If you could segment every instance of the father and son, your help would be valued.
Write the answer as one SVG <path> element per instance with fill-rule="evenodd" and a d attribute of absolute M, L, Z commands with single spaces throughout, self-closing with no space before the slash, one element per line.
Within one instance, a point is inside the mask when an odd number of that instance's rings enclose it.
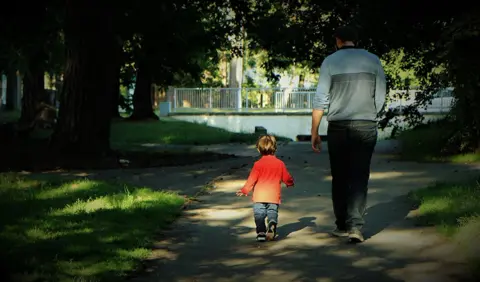
<path fill-rule="evenodd" d="M 386 92 L 386 81 L 384 71 L 378 56 L 355 46 L 357 34 L 354 28 L 346 26 L 336 30 L 335 35 L 337 51 L 325 58 L 321 66 L 318 84 L 313 104 L 311 135 L 312 150 L 320 154 L 322 142 L 319 133 L 319 127 L 325 110 L 328 109 L 327 119 L 328 123 L 328 150 L 332 179 L 332 197 L 336 228 L 330 233 L 336 237 L 347 237 L 350 242 L 364 242 L 364 237 L 361 231 L 365 223 L 364 217 L 366 205 L 371 160 L 377 139 L 377 116 L 385 104 Z M 275 138 L 270 135 L 264 135 L 257 142 L 257 149 L 262 156 L 254 165 L 243 188 L 237 192 L 237 196 L 246 196 L 253 189 L 254 217 L 258 241 L 273 240 L 276 236 L 278 221 L 278 210 L 281 203 L 281 181 L 288 187 L 294 186 L 294 180 L 283 162 L 275 156 L 277 146 Z"/>

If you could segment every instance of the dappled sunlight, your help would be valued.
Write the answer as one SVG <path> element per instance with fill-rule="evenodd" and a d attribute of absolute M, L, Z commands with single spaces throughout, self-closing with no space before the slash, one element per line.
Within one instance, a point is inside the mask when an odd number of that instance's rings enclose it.
<path fill-rule="evenodd" d="M 194 211 L 195 215 L 192 217 L 196 220 L 201 220 L 208 224 L 215 222 L 214 224 L 218 224 L 217 220 L 218 221 L 222 221 L 226 224 L 228 224 L 228 220 L 236 220 L 245 217 L 251 209 L 239 209 L 211 209 L 205 208 L 207 209 L 199 209 Z"/>
<path fill-rule="evenodd" d="M 130 187 L 97 181 L 79 180 L 62 183 L 57 178 L 55 182 L 36 180 L 41 184 L 27 189 L 19 187 L 22 179 L 11 178 L 13 190 L 0 199 L 0 206 L 2 210 L 0 222 L 4 227 L 0 233 L 0 248 L 2 255 L 3 270 L 8 268 L 8 273 L 24 279 L 35 278 L 42 281 L 73 280 L 84 281 L 115 280 L 126 272 L 134 269 L 140 260 L 147 258 L 150 254 L 149 245 L 154 233 L 173 220 L 178 214 L 184 199 L 174 194 L 163 192 L 157 192 L 144 188 Z M 18 197 L 27 194 L 29 197 Z M 5 211 L 12 211 L 8 215 Z"/>
<path fill-rule="evenodd" d="M 346 248 L 344 249 L 340 249 L 327 251 L 326 254 L 334 255 L 334 256 L 352 259 L 357 258 L 361 255 L 359 251 L 357 249 L 351 248 L 346 249 Z"/>
<path fill-rule="evenodd" d="M 417 180 L 419 179 L 417 178 L 413 179 L 412 177 L 416 177 L 420 176 L 424 174 L 424 172 L 414 171 L 409 172 L 405 171 L 390 171 L 378 172 L 372 171 L 370 174 L 370 179 L 371 181 L 380 180 L 390 180 L 396 178 L 406 178 L 406 180 L 413 182 Z M 327 176 L 323 179 L 330 181 L 332 180 L 332 176 Z"/>
<path fill-rule="evenodd" d="M 462 261 L 463 256 L 455 245 L 448 242 L 432 228 L 429 230 L 424 228 L 418 229 L 389 228 L 371 238 L 365 245 L 381 250 L 390 251 L 389 257 L 394 258 L 406 258 L 411 257 L 412 252 L 416 253 L 416 257 L 420 259 L 430 259 L 454 262 Z"/>
<path fill-rule="evenodd" d="M 373 269 L 376 271 L 381 271 L 385 268 L 381 265 L 384 265 L 388 263 L 388 259 L 384 258 L 376 257 L 369 257 L 361 256 L 363 255 L 357 253 L 356 255 L 357 257 L 352 262 L 352 266 L 362 268 L 368 268 Z"/>
<path fill-rule="evenodd" d="M 370 175 L 370 179 L 372 180 L 389 179 L 401 177 L 411 177 L 421 175 L 424 173 L 422 172 L 417 172 L 419 171 L 413 172 L 397 171 L 377 172 L 373 171 Z"/>
<path fill-rule="evenodd" d="M 256 257 L 240 258 L 234 258 L 226 260 L 222 260 L 220 263 L 228 267 L 239 266 L 252 264 L 256 265 L 260 265 L 267 264 L 267 263 L 264 258 L 261 255 Z"/>
<path fill-rule="evenodd" d="M 93 181 L 80 181 L 79 179 L 79 181 L 63 184 L 57 188 L 45 190 L 39 193 L 37 196 L 40 199 L 45 199 L 53 197 L 56 197 L 67 194 L 73 191 L 77 192 L 84 191 L 91 189 L 100 185 L 102 185 L 98 183 Z"/>
<path fill-rule="evenodd" d="M 215 184 L 216 188 L 215 191 L 220 192 L 229 192 L 233 193 L 237 190 L 242 188 L 245 183 L 246 179 L 239 179 L 241 180 L 236 179 L 234 180 L 224 180 L 216 181 Z"/>

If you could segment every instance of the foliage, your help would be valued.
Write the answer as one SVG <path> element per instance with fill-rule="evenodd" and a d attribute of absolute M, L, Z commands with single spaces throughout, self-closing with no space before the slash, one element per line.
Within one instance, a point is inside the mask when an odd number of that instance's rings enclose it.
<path fill-rule="evenodd" d="M 179 215 L 184 199 L 175 194 L 156 191 L 146 188 L 131 187 L 120 183 L 108 183 L 88 180 L 66 181 L 24 178 L 14 174 L 0 174 L 0 201 L 1 217 L 0 246 L 3 275 L 13 276 L 5 281 L 117 281 L 138 267 L 141 260 L 145 259 L 149 256 L 155 234 L 170 223 Z"/>
<path fill-rule="evenodd" d="M 445 161 L 457 163 L 463 163 L 476 162 L 480 160 L 480 154 L 477 152 L 473 152 L 467 147 L 462 145 L 463 138 L 459 138 L 458 133 L 461 129 L 461 125 L 449 116 L 421 125 L 415 127 L 411 129 L 400 131 L 397 138 L 401 141 L 402 147 L 401 157 L 405 160 L 422 161 L 432 162 L 430 161 Z"/>
<path fill-rule="evenodd" d="M 6 70 L 12 68 L 19 70 L 23 73 L 27 72 L 32 54 L 38 53 L 42 53 L 42 61 L 43 67 L 55 72 L 60 72 L 65 62 L 64 54 L 63 37 L 61 30 L 61 26 L 62 14 L 55 0 L 37 2 L 26 10 L 22 3 L 16 3 L 0 11 L 0 70 Z"/>
<path fill-rule="evenodd" d="M 452 113 L 451 118 L 460 124 L 455 141 L 461 139 L 461 145 L 471 151 L 480 148 L 479 119 L 479 93 L 480 89 L 478 73 L 479 63 L 473 63 L 480 61 L 477 51 L 480 45 L 478 37 L 480 27 L 479 14 L 479 9 L 470 5 L 465 1 L 435 3 L 426 0 L 418 2 L 409 0 L 396 2 L 375 1 L 364 1 L 366 6 L 359 13 L 368 36 L 370 37 L 372 46 L 377 42 L 380 49 L 402 48 L 405 54 L 405 65 L 413 68 L 420 81 L 423 92 L 416 96 L 416 104 L 406 112 L 407 116 L 416 114 L 413 109 L 417 105 L 428 105 L 434 91 L 441 87 L 454 86 L 454 94 L 457 101 L 456 108 Z M 430 7 L 427 15 L 417 8 L 421 5 Z M 404 36 L 393 36 L 400 34 Z M 377 9 L 368 9 L 373 7 Z"/>

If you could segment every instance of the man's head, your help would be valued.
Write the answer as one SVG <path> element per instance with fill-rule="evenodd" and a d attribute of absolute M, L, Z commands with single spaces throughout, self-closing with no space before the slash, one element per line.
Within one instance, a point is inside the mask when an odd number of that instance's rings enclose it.
<path fill-rule="evenodd" d="M 350 26 L 344 26 L 339 28 L 335 31 L 335 32 L 334 36 L 336 40 L 336 45 L 339 49 L 340 48 L 346 45 L 354 45 L 357 40 L 358 35 L 357 34 L 356 29 Z"/>
<path fill-rule="evenodd" d="M 274 155 L 277 149 L 276 139 L 274 136 L 270 135 L 262 135 L 258 140 L 256 145 L 257 149 L 261 155 Z"/>

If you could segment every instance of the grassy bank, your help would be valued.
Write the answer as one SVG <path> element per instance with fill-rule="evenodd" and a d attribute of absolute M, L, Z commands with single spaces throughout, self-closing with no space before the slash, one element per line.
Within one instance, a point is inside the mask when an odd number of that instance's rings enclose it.
<path fill-rule="evenodd" d="M 10 275 L 12 280 L 1 279 L 6 281 L 120 281 L 127 273 L 136 269 L 141 261 L 149 256 L 155 234 L 174 220 L 180 213 L 180 208 L 184 201 L 182 197 L 170 193 L 154 191 L 147 188 L 131 187 L 119 184 L 94 181 L 51 182 L 27 179 L 14 174 L 0 174 L 0 268 L 0 275 Z"/>
<path fill-rule="evenodd" d="M 459 148 L 448 148 L 447 144 L 447 140 L 455 130 L 453 126 L 447 122 L 442 121 L 439 121 L 419 126 L 413 129 L 403 131 L 398 136 L 398 140 L 400 140 L 402 145 L 402 151 L 401 158 L 404 160 L 424 162 L 448 162 L 461 163 L 480 162 L 480 153 L 472 153 L 458 154 L 454 151 Z"/>
<path fill-rule="evenodd" d="M 460 247 L 462 252 L 466 254 L 470 261 L 473 271 L 480 276 L 480 245 L 477 243 L 480 238 L 480 178 L 474 181 L 458 184 L 437 184 L 427 188 L 410 193 L 411 198 L 419 204 L 419 215 L 418 219 L 421 224 L 436 226 L 440 232 L 452 238 Z"/>
<path fill-rule="evenodd" d="M 166 118 L 163 118 L 159 121 L 141 122 L 117 121 L 112 124 L 111 141 L 113 146 L 123 148 L 127 146 L 149 143 L 162 144 L 197 145 L 203 145 L 229 143 L 255 143 L 259 135 L 251 133 L 234 133 L 223 129 L 212 127 L 202 124 L 185 122 Z M 284 138 L 278 138 L 281 140 L 287 140 Z"/>
<path fill-rule="evenodd" d="M 255 143 L 258 137 L 258 134 L 248 133 L 234 133 L 226 130 L 205 125 L 205 124 L 192 123 L 176 120 L 169 118 L 161 118 L 161 121 L 141 121 L 113 120 L 111 130 L 111 139 L 112 147 L 118 149 L 128 149 L 143 144 L 165 144 L 188 145 L 203 145 L 233 143 Z M 0 112 L 0 122 L 12 122 L 18 119 L 20 115 L 18 112 Z M 44 138 L 49 136 L 53 130 L 48 130 L 36 129 L 31 136 L 35 138 Z M 279 140 L 290 140 L 286 138 L 278 137 Z"/>

